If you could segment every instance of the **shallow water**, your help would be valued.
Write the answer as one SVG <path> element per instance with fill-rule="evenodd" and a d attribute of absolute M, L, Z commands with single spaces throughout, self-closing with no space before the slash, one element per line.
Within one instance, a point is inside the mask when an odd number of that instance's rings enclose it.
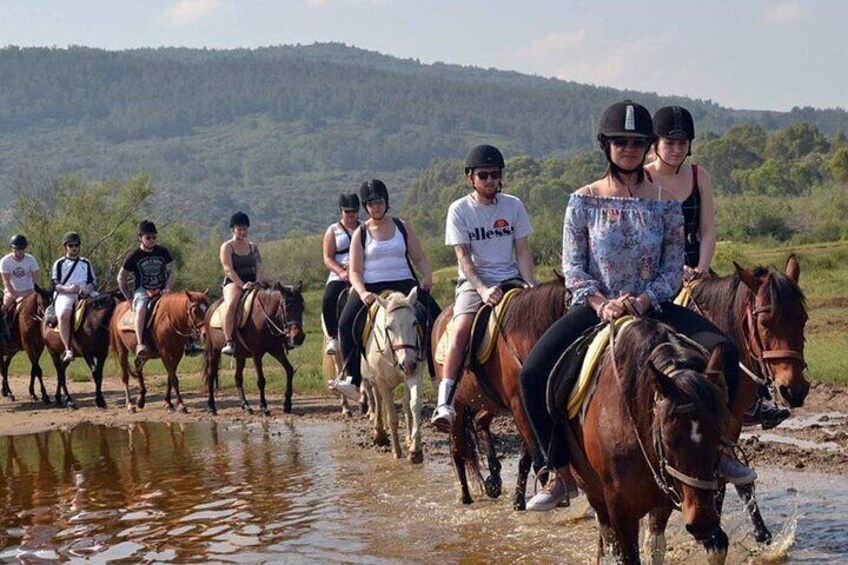
<path fill-rule="evenodd" d="M 356 448 L 359 439 L 346 424 L 272 421 L 247 425 L 203 422 L 190 424 L 137 424 L 121 428 L 82 424 L 69 430 L 0 439 L 0 560 L 33 563 L 54 560 L 77 562 L 272 562 L 303 563 L 326 562 L 363 563 L 434 562 L 492 563 L 589 562 L 594 558 L 597 536 L 583 497 L 572 508 L 541 515 L 513 512 L 508 497 L 517 465 L 514 457 L 505 461 L 505 494 L 494 502 L 477 495 L 471 507 L 457 504 L 453 473 L 444 456 L 416 467 L 385 454 Z M 758 494 L 767 522 L 778 537 L 771 550 L 758 549 L 735 496 L 728 495 L 724 525 L 733 542 L 728 562 L 787 560 L 792 563 L 848 563 L 848 518 L 845 513 L 848 478 L 761 469 Z M 669 525 L 669 563 L 704 563 L 704 553 L 683 531 L 677 514 Z"/>

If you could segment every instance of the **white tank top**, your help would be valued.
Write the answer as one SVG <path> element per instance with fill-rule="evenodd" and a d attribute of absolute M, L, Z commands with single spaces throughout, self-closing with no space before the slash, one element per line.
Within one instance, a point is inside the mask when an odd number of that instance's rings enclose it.
<path fill-rule="evenodd" d="M 335 248 L 337 251 L 334 256 L 335 261 L 341 265 L 349 265 L 350 261 L 350 245 L 353 232 L 348 235 L 343 227 L 338 222 L 332 225 L 335 239 Z M 342 280 L 334 271 L 330 271 L 327 282 L 336 281 Z M 345 251 L 339 254 L 339 250 Z"/>
<path fill-rule="evenodd" d="M 366 237 L 363 282 L 367 284 L 392 281 L 413 279 L 406 257 L 406 246 L 403 236 L 398 228 L 395 226 L 393 238 L 385 241 L 379 241 L 370 236 L 366 228 L 365 233 Z"/>

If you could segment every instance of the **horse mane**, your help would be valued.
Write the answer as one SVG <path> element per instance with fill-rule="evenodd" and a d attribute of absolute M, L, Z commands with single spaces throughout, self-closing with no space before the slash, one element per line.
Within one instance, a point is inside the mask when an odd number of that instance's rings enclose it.
<path fill-rule="evenodd" d="M 570 293 L 564 285 L 561 279 L 555 279 L 519 293 L 513 298 L 504 314 L 503 321 L 503 330 L 507 332 L 517 330 L 536 337 L 540 336 L 557 320 L 564 315 L 571 297 Z"/>

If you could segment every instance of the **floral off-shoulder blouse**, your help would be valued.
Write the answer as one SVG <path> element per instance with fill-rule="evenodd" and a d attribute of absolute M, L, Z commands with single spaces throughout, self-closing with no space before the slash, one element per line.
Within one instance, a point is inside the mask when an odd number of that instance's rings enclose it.
<path fill-rule="evenodd" d="M 562 267 L 566 287 L 572 292 L 572 305 L 586 303 L 588 297 L 598 292 L 609 298 L 614 298 L 625 292 L 635 296 L 644 292 L 649 296 L 653 306 L 659 309 L 659 303 L 672 300 L 681 287 L 684 261 L 684 237 L 683 216 L 680 202 L 673 200 L 664 201 L 638 198 L 627 198 L 572 194 L 564 218 Z"/>

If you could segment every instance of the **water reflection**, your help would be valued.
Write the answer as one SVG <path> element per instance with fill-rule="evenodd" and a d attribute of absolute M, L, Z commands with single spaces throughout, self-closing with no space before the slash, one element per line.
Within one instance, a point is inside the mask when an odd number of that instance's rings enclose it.
<path fill-rule="evenodd" d="M 436 561 L 474 563 L 588 562 L 594 559 L 596 532 L 582 500 L 573 509 L 542 515 L 513 512 L 508 500 L 488 501 L 481 497 L 469 508 L 457 504 L 453 476 L 445 461 L 431 461 L 420 467 L 352 446 L 359 440 L 345 424 L 297 422 L 286 420 L 245 425 L 210 422 L 187 424 L 138 423 L 123 427 L 80 425 L 73 429 L 0 439 L 0 559 L 35 563 L 44 560 L 154 562 L 304 562 L 384 563 Z M 785 527 L 778 541 L 789 548 L 790 562 L 837 561 L 848 549 L 843 497 L 848 481 L 840 477 L 764 471 L 759 494 L 769 524 L 776 532 Z M 782 558 L 786 548 L 761 552 L 752 541 L 742 510 L 729 501 L 725 524 L 733 542 L 732 561 Z M 703 551 L 683 532 L 678 516 L 670 524 L 668 563 L 703 562 Z M 507 481 L 514 481 L 515 460 L 507 460 Z"/>

